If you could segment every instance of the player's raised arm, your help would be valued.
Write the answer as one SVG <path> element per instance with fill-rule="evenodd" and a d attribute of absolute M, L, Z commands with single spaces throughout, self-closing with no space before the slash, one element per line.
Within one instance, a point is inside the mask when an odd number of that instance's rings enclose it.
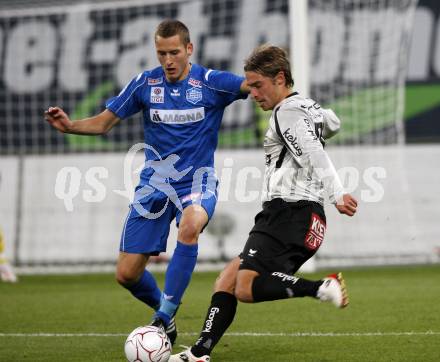
<path fill-rule="evenodd" d="M 352 196 L 346 192 L 338 175 L 332 161 L 323 147 L 313 129 L 311 121 L 307 119 L 301 119 L 296 123 L 295 131 L 299 146 L 309 158 L 311 164 L 314 170 L 322 181 L 325 189 L 331 201 L 340 213 L 351 217 L 357 212 L 357 200 Z"/>
<path fill-rule="evenodd" d="M 279 130 L 279 135 L 288 149 L 299 165 L 302 165 L 304 158 L 307 158 L 319 178 L 324 183 L 324 188 L 329 196 L 330 200 L 336 207 L 341 214 L 352 216 L 356 213 L 357 201 L 344 190 L 340 179 L 334 167 L 333 163 L 324 149 L 312 121 L 306 117 L 303 116 L 303 112 L 291 109 L 278 112 L 276 117 Z"/>
<path fill-rule="evenodd" d="M 66 113 L 59 107 L 49 107 L 44 114 L 46 121 L 54 128 L 63 133 L 86 135 L 98 135 L 107 133 L 119 120 L 119 119 L 112 111 L 106 110 L 95 116 L 94 116 L 80 120 L 72 121 Z"/>

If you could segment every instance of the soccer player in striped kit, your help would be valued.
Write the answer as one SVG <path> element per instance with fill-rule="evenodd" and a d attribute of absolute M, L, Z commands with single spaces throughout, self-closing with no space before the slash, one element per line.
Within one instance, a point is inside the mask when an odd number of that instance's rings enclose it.
<path fill-rule="evenodd" d="M 303 264 L 315 254 L 323 241 L 326 227 L 326 221 L 323 205 L 325 192 L 341 214 L 353 216 L 357 209 L 357 201 L 345 191 L 330 159 L 324 149 L 324 140 L 335 134 L 339 129 L 340 121 L 333 111 L 321 108 L 314 100 L 304 98 L 292 91 L 293 83 L 290 67 L 285 51 L 276 46 L 263 46 L 256 49 L 245 62 L 244 68 L 251 95 L 263 110 L 272 110 L 269 125 L 264 141 L 266 164 L 263 191 L 263 210 L 255 216 L 255 224 L 241 254 L 227 265 L 216 281 L 213 294 L 200 337 L 192 347 L 180 353 L 171 356 L 169 362 L 209 362 L 211 352 L 234 319 L 238 299 L 243 302 L 251 303 L 308 296 L 319 300 L 332 302 L 336 307 L 343 308 L 349 303 L 341 272 L 316 281 L 307 280 L 293 275 Z"/>

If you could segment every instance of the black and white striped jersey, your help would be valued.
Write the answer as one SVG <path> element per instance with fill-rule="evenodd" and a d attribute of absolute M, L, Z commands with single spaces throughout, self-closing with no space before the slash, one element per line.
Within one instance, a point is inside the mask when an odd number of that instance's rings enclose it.
<path fill-rule="evenodd" d="M 265 136 L 264 147 L 266 158 L 266 164 L 262 200 L 267 201 L 277 198 L 281 198 L 287 201 L 309 200 L 324 204 L 324 192 L 326 192 L 331 202 L 335 203 L 344 193 L 343 186 L 331 160 L 324 149 L 324 141 L 337 133 L 340 127 L 340 120 L 331 109 L 322 109 L 319 104 L 312 100 L 301 97 L 298 93 L 293 93 L 282 101 L 274 108 L 269 121 L 269 128 Z"/>

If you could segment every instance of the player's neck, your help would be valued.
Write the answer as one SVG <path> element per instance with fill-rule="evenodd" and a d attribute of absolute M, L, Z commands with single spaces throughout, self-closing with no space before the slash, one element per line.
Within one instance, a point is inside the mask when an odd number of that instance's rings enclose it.
<path fill-rule="evenodd" d="M 274 109 L 279 105 L 287 98 L 294 94 L 294 93 L 291 88 L 282 87 L 282 88 L 277 90 L 276 94 L 277 94 L 275 98 L 273 99 L 274 103 L 272 107 L 268 109 L 274 110 L 272 109 Z"/>
<path fill-rule="evenodd" d="M 288 98 L 289 97 L 293 95 L 294 93 L 293 89 L 291 88 L 285 88 L 282 93 L 283 93 L 283 97 L 282 99 Z"/>
<path fill-rule="evenodd" d="M 190 72 L 192 67 L 192 63 L 188 63 L 185 68 L 181 75 L 180 75 L 178 79 L 167 79 L 168 82 L 173 83 L 179 82 L 187 78 Z"/>
<path fill-rule="evenodd" d="M 283 101 L 287 98 L 293 95 L 293 90 L 291 88 L 287 88 L 283 87 L 284 88 L 280 91 L 279 96 L 277 100 L 277 104 L 281 103 Z"/>

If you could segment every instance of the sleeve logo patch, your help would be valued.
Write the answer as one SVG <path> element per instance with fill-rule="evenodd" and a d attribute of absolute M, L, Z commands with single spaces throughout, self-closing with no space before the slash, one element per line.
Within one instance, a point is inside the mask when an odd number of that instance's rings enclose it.
<path fill-rule="evenodd" d="M 312 251 L 316 251 L 321 245 L 323 241 L 326 229 L 326 225 L 324 221 L 316 214 L 312 212 L 311 222 L 307 233 L 305 239 L 305 244 L 306 248 Z"/>

